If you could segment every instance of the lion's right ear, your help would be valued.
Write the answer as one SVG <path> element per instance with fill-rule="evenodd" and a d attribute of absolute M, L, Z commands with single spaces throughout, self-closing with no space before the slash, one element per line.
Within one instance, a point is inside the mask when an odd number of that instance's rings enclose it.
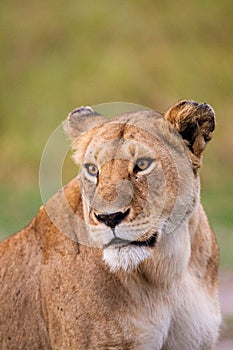
<path fill-rule="evenodd" d="M 81 107 L 74 110 L 69 114 L 63 125 L 65 131 L 69 137 L 73 140 L 77 138 L 83 133 L 90 130 L 95 127 L 104 123 L 106 120 L 103 116 L 94 111 L 91 107 L 85 106 L 87 107 Z"/>

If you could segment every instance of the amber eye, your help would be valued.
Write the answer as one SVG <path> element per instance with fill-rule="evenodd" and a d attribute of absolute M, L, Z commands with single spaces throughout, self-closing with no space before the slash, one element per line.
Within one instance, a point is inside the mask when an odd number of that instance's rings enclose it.
<path fill-rule="evenodd" d="M 98 173 L 98 169 L 94 164 L 88 163 L 89 164 L 85 164 L 85 167 L 87 171 L 90 176 L 97 177 L 99 172 Z"/>
<path fill-rule="evenodd" d="M 151 158 L 139 158 L 136 162 L 134 167 L 134 171 L 135 173 L 137 172 L 146 170 L 150 166 L 153 161 Z"/>

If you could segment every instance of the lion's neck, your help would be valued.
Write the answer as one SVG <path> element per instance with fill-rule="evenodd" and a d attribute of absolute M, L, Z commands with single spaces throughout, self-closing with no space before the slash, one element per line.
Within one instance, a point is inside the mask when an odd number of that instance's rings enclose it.
<path fill-rule="evenodd" d="M 141 263 L 138 268 L 130 273 L 121 273 L 120 278 L 127 289 L 135 289 L 135 285 L 141 285 L 146 288 L 166 289 L 170 289 L 180 281 L 185 275 L 185 271 L 187 271 L 191 252 L 191 243 L 189 227 L 189 222 L 188 220 L 178 227 L 179 228 L 172 233 L 166 234 L 162 237 L 155 249 L 152 257 Z"/>

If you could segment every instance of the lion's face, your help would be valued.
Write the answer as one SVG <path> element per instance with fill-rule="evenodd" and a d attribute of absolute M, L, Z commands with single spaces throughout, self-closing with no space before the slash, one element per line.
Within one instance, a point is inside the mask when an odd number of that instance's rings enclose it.
<path fill-rule="evenodd" d="M 162 236 L 174 232 L 177 228 L 190 214 L 193 209 L 197 192 L 195 171 L 186 145 L 171 123 L 155 112 L 142 111 L 134 113 L 121 115 L 113 120 L 102 122 L 75 139 L 74 146 L 76 150 L 74 157 L 75 161 L 81 165 L 78 177 L 81 184 L 85 222 L 87 227 L 90 244 L 103 248 L 105 261 L 109 264 L 112 269 L 125 269 L 133 268 L 152 254 Z"/>

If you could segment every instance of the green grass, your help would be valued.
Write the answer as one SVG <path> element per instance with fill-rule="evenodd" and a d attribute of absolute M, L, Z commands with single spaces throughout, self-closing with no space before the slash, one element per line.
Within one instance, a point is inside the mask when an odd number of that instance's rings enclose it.
<path fill-rule="evenodd" d="M 18 231 L 28 224 L 36 214 L 41 204 L 40 194 L 38 190 L 30 188 L 22 190 L 16 189 L 13 193 L 13 189 L 1 188 L 0 189 L 1 202 L 0 205 L 0 240 Z"/>
<path fill-rule="evenodd" d="M 223 325 L 223 331 L 222 338 L 231 339 L 232 339 L 233 335 L 232 337 L 233 331 L 233 317 L 228 317 L 230 316 L 226 317 L 225 317 L 223 321 L 224 322 Z"/>

